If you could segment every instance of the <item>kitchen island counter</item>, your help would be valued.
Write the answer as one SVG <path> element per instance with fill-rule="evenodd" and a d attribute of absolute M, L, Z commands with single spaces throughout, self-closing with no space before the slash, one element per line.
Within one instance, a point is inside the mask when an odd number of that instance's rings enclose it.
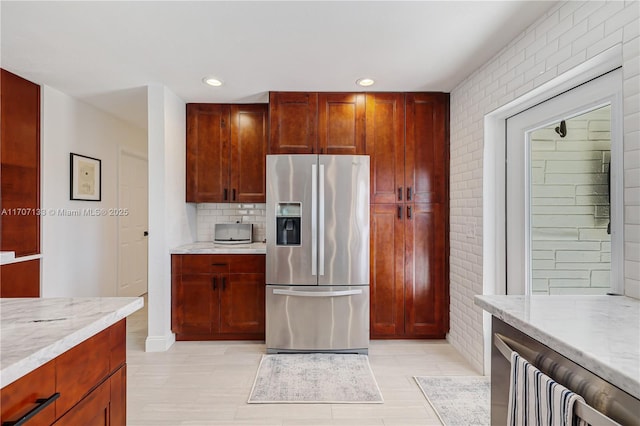
<path fill-rule="evenodd" d="M 212 242 L 197 242 L 177 247 L 171 250 L 171 254 L 266 254 L 266 243 L 259 242 L 255 242 L 248 244 L 216 244 Z"/>
<path fill-rule="evenodd" d="M 94 297 L 92 298 L 10 298 L 0 299 L 0 389 L 5 387 L 72 348 L 113 325 L 132 313 L 143 307 L 143 299 L 139 297 Z"/>
<path fill-rule="evenodd" d="M 494 316 L 517 329 L 635 397 L 640 399 L 640 301 L 622 296 L 475 296 L 475 303 Z"/>

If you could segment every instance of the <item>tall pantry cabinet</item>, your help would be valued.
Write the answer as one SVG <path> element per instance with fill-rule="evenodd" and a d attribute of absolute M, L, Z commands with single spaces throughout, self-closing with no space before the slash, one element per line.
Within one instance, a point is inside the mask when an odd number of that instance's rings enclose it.
<path fill-rule="evenodd" d="M 449 95 L 442 93 L 372 93 L 366 95 L 366 148 L 371 160 L 371 338 L 411 338 L 424 337 L 443 338 L 448 330 L 449 297 L 448 282 L 448 231 Z"/>
<path fill-rule="evenodd" d="M 0 155 L 1 159 L 0 176 L 1 189 L 0 198 L 0 250 L 5 251 L 14 251 L 16 258 L 40 254 L 40 219 L 38 211 L 40 207 L 40 86 L 3 69 L 1 73 L 0 93 L 1 137 Z M 40 262 L 38 258 L 27 261 L 23 261 L 2 265 L 0 271 L 2 278 L 0 285 L 0 297 L 38 297 L 40 292 Z"/>

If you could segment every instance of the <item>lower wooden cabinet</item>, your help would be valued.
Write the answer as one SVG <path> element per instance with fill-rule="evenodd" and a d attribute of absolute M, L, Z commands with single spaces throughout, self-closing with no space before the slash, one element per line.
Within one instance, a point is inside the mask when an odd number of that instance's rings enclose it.
<path fill-rule="evenodd" d="M 220 255 L 194 254 L 192 255 L 172 255 L 172 329 L 176 334 L 177 340 L 229 340 L 233 339 L 260 340 L 264 339 L 265 329 L 265 256 L 248 254 Z"/>
<path fill-rule="evenodd" d="M 40 297 L 40 259 L 34 259 L 27 261 L 7 264 L 0 266 L 0 298 L 29 297 Z"/>
<path fill-rule="evenodd" d="M 370 332 L 372 338 L 444 338 L 449 326 L 448 316 L 449 298 L 447 281 L 448 277 L 447 268 L 446 227 L 440 225 L 447 222 L 440 205 L 418 203 L 406 204 L 371 204 L 371 314 Z"/>
<path fill-rule="evenodd" d="M 42 425 L 102 425 L 124 426 L 126 422 L 126 358 L 126 321 L 124 319 L 90 338 L 0 390 L 1 407 L 0 420 L 3 424 L 16 421 L 40 406 L 46 406 L 34 415 L 26 424 L 35 426 Z"/>

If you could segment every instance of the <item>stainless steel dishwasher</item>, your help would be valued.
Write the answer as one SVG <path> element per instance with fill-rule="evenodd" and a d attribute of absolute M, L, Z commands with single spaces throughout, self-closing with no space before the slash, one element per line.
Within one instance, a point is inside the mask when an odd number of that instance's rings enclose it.
<path fill-rule="evenodd" d="M 515 351 L 544 373 L 559 383 L 583 397 L 586 403 L 577 404 L 575 414 L 593 426 L 608 426 L 621 425 L 640 426 L 640 400 L 599 377 L 546 346 L 493 316 L 492 321 L 491 389 L 491 425 L 503 425 L 507 423 L 507 414 L 510 379 L 510 352 Z"/>

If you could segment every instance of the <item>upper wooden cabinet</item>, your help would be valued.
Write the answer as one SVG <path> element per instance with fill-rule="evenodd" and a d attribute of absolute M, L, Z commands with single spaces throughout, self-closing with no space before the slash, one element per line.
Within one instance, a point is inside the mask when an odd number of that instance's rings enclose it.
<path fill-rule="evenodd" d="M 187 127 L 186 202 L 265 202 L 265 159 L 267 148 L 268 105 L 264 104 L 231 105 L 225 104 L 187 104 Z"/>
<path fill-rule="evenodd" d="M 4 251 L 14 251 L 17 257 L 38 254 L 40 250 L 40 225 L 39 216 L 36 212 L 40 204 L 40 86 L 2 69 L 1 74 L 0 90 L 1 154 L 0 180 L 1 184 L 0 209 L 3 213 L 0 219 L 0 248 Z"/>
<path fill-rule="evenodd" d="M 231 154 L 230 177 L 231 201 L 246 202 L 266 202 L 266 176 L 265 171 L 268 135 L 268 106 L 264 104 L 254 104 L 252 105 L 231 105 Z"/>
<path fill-rule="evenodd" d="M 316 152 L 317 144 L 317 126 L 318 94 L 302 92 L 270 92 L 269 109 L 270 131 L 269 154 L 308 154 Z"/>
<path fill-rule="evenodd" d="M 401 197 L 404 185 L 405 151 L 405 145 L 404 140 L 405 136 L 404 119 L 405 114 L 404 95 L 399 93 L 366 94 L 366 153 L 370 155 L 371 180 L 370 189 L 371 193 L 370 200 L 371 204 L 384 203 L 394 203 Z"/>
<path fill-rule="evenodd" d="M 447 200 L 448 140 L 449 95 L 445 93 L 368 93 L 366 100 L 367 119 L 366 124 L 366 136 L 367 154 L 371 155 L 371 203 L 420 202 L 432 203 Z"/>
<path fill-rule="evenodd" d="M 318 93 L 296 92 L 270 92 L 270 126 L 271 130 L 269 148 L 269 154 L 365 154 L 365 95 L 360 93 Z"/>
<path fill-rule="evenodd" d="M 448 190 L 449 138 L 449 93 L 406 93 L 405 125 L 405 167 L 404 186 L 406 201 L 410 202 L 431 203 L 441 203 L 448 199 Z"/>

